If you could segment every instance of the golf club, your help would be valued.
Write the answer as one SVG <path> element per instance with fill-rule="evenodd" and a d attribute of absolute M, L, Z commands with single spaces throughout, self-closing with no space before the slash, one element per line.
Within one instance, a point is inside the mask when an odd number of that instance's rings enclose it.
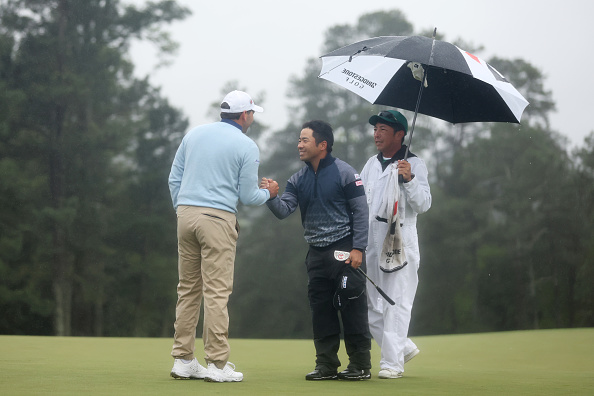
<path fill-rule="evenodd" d="M 371 283 L 377 290 L 380 294 L 389 304 L 394 305 L 395 305 L 395 302 L 378 286 L 370 279 L 364 271 L 359 268 L 356 269 L 363 274 Z"/>

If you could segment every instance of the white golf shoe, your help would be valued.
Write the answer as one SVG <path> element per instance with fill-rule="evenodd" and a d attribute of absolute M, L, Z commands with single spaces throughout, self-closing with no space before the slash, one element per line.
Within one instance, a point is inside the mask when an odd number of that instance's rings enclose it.
<path fill-rule="evenodd" d="M 170 374 L 172 378 L 181 379 L 204 379 L 207 372 L 206 368 L 199 364 L 196 358 L 188 363 L 184 363 L 181 359 L 175 359 L 173 367 Z"/>
<path fill-rule="evenodd" d="M 383 379 L 395 379 L 403 377 L 403 373 L 399 371 L 393 369 L 387 368 L 383 369 L 381 369 L 378 374 L 378 378 Z"/>
<path fill-rule="evenodd" d="M 235 366 L 233 363 L 227 362 L 223 369 L 218 369 L 214 363 L 209 363 L 208 366 L 206 376 L 204 377 L 205 381 L 210 382 L 239 382 L 243 380 L 243 373 L 235 371 Z"/>
<path fill-rule="evenodd" d="M 415 348 L 408 353 L 404 355 L 404 363 L 406 363 L 412 359 L 421 352 L 420 351 L 418 348 Z"/>

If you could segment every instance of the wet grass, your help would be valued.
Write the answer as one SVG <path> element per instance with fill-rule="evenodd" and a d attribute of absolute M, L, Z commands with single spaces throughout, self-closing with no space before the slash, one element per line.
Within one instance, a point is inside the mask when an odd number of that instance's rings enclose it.
<path fill-rule="evenodd" d="M 405 377 L 395 380 L 377 380 L 379 349 L 374 344 L 372 380 L 359 382 L 332 381 L 316 382 L 305 381 L 303 376 L 314 368 L 314 344 L 308 340 L 257 340 L 231 339 L 231 360 L 244 375 L 242 383 L 211 383 L 195 380 L 174 380 L 168 376 L 173 362 L 169 355 L 172 339 L 0 336 L 0 395 L 78 395 L 82 394 L 105 395 L 176 395 L 190 393 L 216 395 L 292 395 L 300 394 L 341 395 L 534 395 L 591 395 L 594 391 L 594 329 L 571 329 L 418 337 L 414 338 L 422 353 L 406 365 Z M 346 367 L 346 354 L 341 350 L 341 360 Z"/>

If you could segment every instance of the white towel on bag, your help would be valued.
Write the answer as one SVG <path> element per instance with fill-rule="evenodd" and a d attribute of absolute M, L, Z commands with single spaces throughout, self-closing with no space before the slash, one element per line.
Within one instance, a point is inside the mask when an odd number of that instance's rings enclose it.
<path fill-rule="evenodd" d="M 401 231 L 401 219 L 404 219 L 404 199 L 400 195 L 400 190 L 398 182 L 398 172 L 396 163 L 389 164 L 389 178 L 386 184 L 381 204 L 375 220 L 388 222 L 388 231 L 383 243 L 381 254 L 379 256 L 379 265 L 381 270 L 388 273 L 397 271 L 407 265 L 406 257 L 403 246 Z"/>

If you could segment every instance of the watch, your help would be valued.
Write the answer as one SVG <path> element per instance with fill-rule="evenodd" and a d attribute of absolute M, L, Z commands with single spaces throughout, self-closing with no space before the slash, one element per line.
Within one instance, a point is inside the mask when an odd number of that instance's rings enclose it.
<path fill-rule="evenodd" d="M 411 173 L 411 177 L 409 181 L 403 181 L 403 183 L 407 183 L 413 180 L 415 176 L 415 174 L 413 173 Z"/>

